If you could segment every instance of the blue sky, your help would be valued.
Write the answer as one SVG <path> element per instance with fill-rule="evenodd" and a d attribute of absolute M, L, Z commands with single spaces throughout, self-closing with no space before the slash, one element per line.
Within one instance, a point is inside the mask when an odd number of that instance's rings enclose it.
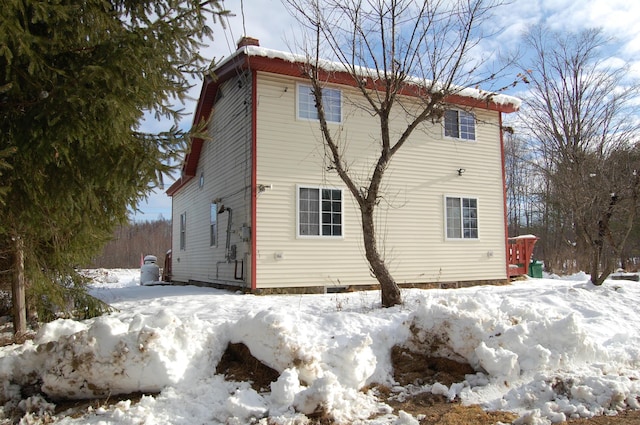
<path fill-rule="evenodd" d="M 614 64 L 632 63 L 631 73 L 640 79 L 640 55 L 640 2 L 625 0 L 515 0 L 495 10 L 492 30 L 501 30 L 481 47 L 484 51 L 497 52 L 507 52 L 517 50 L 521 33 L 529 26 L 538 23 L 545 23 L 553 30 L 577 30 L 593 27 L 601 27 L 606 35 L 617 39 L 617 48 L 611 55 L 610 61 Z M 236 41 L 245 34 L 259 39 L 262 47 L 285 51 L 296 51 L 295 42 L 299 37 L 298 25 L 281 0 L 236 0 L 221 2 L 236 15 L 225 20 L 228 28 L 224 29 L 218 24 L 213 24 L 214 38 L 202 54 L 209 58 L 221 59 L 236 51 Z M 140 221 L 171 217 L 171 199 L 163 191 L 175 181 L 169 177 L 165 182 L 165 188 L 157 188 L 146 201 L 139 204 L 139 210 L 133 218 Z M 190 127 L 192 118 L 191 112 L 195 109 L 196 99 L 200 91 L 200 81 L 192 91 L 194 99 L 183 105 L 187 114 L 180 125 L 186 129 Z M 148 122 L 147 127 L 157 127 L 165 124 Z M 517 90 L 506 93 L 518 96 Z"/>

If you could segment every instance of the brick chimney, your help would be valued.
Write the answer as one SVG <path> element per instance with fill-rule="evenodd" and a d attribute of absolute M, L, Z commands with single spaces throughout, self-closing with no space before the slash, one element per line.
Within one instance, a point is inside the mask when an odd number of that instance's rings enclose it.
<path fill-rule="evenodd" d="M 246 46 L 259 46 L 259 40 L 256 38 L 245 36 L 244 36 L 238 41 L 237 46 L 238 50 L 239 49 Z"/>

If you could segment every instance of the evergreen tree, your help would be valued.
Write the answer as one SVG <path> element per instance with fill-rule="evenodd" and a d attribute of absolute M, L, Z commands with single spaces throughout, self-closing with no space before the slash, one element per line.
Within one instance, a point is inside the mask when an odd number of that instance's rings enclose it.
<path fill-rule="evenodd" d="M 183 0 L 118 0 L 50 1 L 6 0 L 0 12 L 0 121 L 2 138 L 0 152 L 6 162 L 0 178 L 0 188 L 6 188 L 0 205 L 0 244 L 14 253 L 12 260 L 1 270 L 18 269 L 16 247 L 23 245 L 25 275 L 32 301 L 47 301 L 54 310 L 65 306 L 70 292 L 83 299 L 82 287 L 71 272 L 73 265 L 85 264 L 111 235 L 115 226 L 126 220 L 127 212 L 157 184 L 187 146 L 188 134 L 178 129 L 176 125 L 181 116 L 180 105 L 190 87 L 191 77 L 207 72 L 208 62 L 199 53 L 204 41 L 213 35 L 208 23 L 227 13 L 217 1 Z M 154 134 L 141 131 L 141 123 L 149 116 L 166 119 L 172 127 Z M 16 332 L 25 330 L 17 323 Z"/>

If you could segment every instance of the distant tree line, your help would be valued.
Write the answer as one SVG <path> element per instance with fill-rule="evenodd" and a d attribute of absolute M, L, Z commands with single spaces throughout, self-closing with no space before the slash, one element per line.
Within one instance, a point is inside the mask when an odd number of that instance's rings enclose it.
<path fill-rule="evenodd" d="M 509 235 L 513 236 L 532 233 L 539 237 L 534 256 L 544 260 L 546 270 L 561 274 L 583 271 L 590 273 L 593 284 L 601 284 L 608 275 L 619 267 L 637 269 L 637 260 L 640 256 L 640 228 L 637 217 L 640 205 L 640 119 L 640 85 L 632 78 L 627 64 L 620 65 L 609 59 L 614 55 L 611 42 L 597 28 L 576 33 L 555 33 L 544 27 L 533 27 L 523 39 L 531 54 L 528 62 L 520 65 L 529 87 L 523 98 L 523 107 L 514 124 L 516 132 L 505 138 L 505 156 Z"/>
<path fill-rule="evenodd" d="M 136 268 L 140 267 L 142 256 L 153 255 L 157 257 L 159 266 L 162 267 L 166 253 L 171 247 L 171 220 L 160 219 L 155 221 L 135 222 L 120 226 L 114 231 L 113 237 L 104 247 L 102 253 L 94 258 L 87 267 L 94 268 Z"/>

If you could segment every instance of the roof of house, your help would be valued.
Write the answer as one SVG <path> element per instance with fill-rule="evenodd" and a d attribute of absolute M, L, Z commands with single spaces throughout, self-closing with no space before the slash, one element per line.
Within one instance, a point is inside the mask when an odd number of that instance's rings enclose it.
<path fill-rule="evenodd" d="M 300 78 L 305 76 L 303 66 L 309 62 L 307 56 L 264 48 L 259 46 L 258 40 L 245 37 L 238 43 L 239 47 L 236 51 L 217 65 L 213 71 L 215 76 L 206 76 L 203 84 L 194 116 L 194 125 L 208 119 L 211 113 L 218 89 L 221 83 L 236 75 L 238 71 L 249 69 Z M 520 99 L 512 96 L 490 92 L 475 88 L 460 87 L 455 90 L 455 94 L 447 96 L 447 102 L 464 106 L 481 108 L 508 113 L 517 111 L 520 107 L 521 103 Z M 190 150 L 185 157 L 180 178 L 166 192 L 170 197 L 195 176 L 200 155 L 204 140 L 194 137 Z M 327 81 L 341 85 L 356 86 L 356 82 L 343 64 L 322 59 L 319 63 L 320 71 L 324 73 Z M 357 72 L 366 82 L 367 87 L 375 88 L 377 79 L 377 72 L 372 69 L 360 67 Z M 416 84 L 408 86 L 417 88 L 425 86 L 424 81 L 417 79 L 408 79 Z M 436 84 L 433 89 L 438 89 Z"/>

